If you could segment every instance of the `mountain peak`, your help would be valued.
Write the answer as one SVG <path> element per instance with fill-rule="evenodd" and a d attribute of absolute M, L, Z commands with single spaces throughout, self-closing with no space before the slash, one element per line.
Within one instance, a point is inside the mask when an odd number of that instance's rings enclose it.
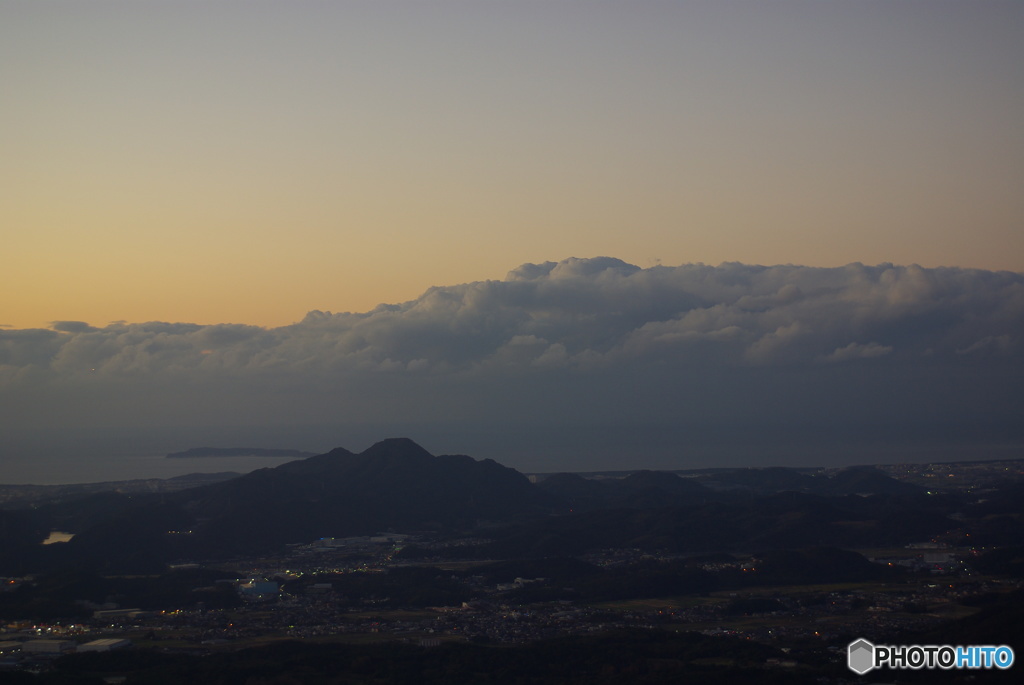
<path fill-rule="evenodd" d="M 389 438 L 378 442 L 362 452 L 359 456 L 382 457 L 404 457 L 408 458 L 419 457 L 434 457 L 430 453 L 411 439 L 403 437 Z"/>

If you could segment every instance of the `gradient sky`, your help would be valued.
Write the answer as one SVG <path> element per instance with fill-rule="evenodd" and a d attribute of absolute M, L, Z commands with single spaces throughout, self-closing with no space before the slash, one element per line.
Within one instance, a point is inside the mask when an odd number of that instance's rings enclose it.
<path fill-rule="evenodd" d="M 129 472 L 110 459 L 155 455 L 201 445 L 360 450 L 381 438 L 408 435 L 434 453 L 463 452 L 535 471 L 740 464 L 825 464 L 1019 456 L 1024 439 L 1024 1 L 588 2 L 24 1 L 0 0 L 0 482 L 104 479 Z"/>
<path fill-rule="evenodd" d="M 857 261 L 1024 271 L 1024 3 L 1016 1 L 710 2 L 201 2 L 1 1 L 0 10 L 0 229 L 0 324 L 15 329 L 46 327 L 53 321 L 173 321 L 281 326 L 301 319 L 308 310 L 367 311 L 379 303 L 413 300 L 429 286 L 499 278 L 520 263 L 609 254 L 642 267 L 693 262 L 836 266 Z"/>

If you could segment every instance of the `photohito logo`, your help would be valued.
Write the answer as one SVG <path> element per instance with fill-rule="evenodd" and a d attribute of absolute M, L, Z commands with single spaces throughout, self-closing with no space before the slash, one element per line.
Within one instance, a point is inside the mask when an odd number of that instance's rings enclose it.
<path fill-rule="evenodd" d="M 995 646 L 906 645 L 908 646 L 876 645 L 862 638 L 848 644 L 848 667 L 858 675 L 862 675 L 875 668 L 907 669 L 935 668 L 946 669 L 1009 669 L 1014 663 L 1014 654 L 1013 649 L 1005 645 Z"/>

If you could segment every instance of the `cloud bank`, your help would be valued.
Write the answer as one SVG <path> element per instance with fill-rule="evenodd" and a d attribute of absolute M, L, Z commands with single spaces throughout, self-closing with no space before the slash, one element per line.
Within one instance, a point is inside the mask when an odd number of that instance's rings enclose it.
<path fill-rule="evenodd" d="M 615 425 L 640 437 L 647 426 L 660 426 L 681 440 L 710 426 L 730 426 L 750 437 L 811 429 L 838 437 L 884 426 L 916 426 L 917 434 L 956 425 L 1002 441 L 1024 408 L 1021 385 L 1024 356 L 1024 274 L 911 266 L 853 264 L 838 268 L 693 264 L 643 269 L 610 257 L 521 265 L 499 280 L 430 288 L 417 299 L 360 313 L 311 312 L 294 325 L 271 329 L 237 324 L 116 323 L 101 327 L 74 321 L 53 322 L 51 329 L 0 330 L 0 405 L 7 420 L 23 425 L 179 425 L 233 423 L 483 422 L 506 427 Z"/>

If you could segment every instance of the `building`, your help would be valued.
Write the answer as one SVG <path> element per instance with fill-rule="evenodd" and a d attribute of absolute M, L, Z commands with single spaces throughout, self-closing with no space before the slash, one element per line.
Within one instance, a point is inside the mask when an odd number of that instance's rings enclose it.
<path fill-rule="evenodd" d="M 22 653 L 29 654 L 56 656 L 73 652 L 75 651 L 77 646 L 74 641 L 66 640 L 32 640 L 22 643 Z"/>
<path fill-rule="evenodd" d="M 131 640 L 123 639 L 106 638 L 108 639 L 98 639 L 79 645 L 77 649 L 78 652 L 104 652 L 129 647 L 132 645 Z"/>

